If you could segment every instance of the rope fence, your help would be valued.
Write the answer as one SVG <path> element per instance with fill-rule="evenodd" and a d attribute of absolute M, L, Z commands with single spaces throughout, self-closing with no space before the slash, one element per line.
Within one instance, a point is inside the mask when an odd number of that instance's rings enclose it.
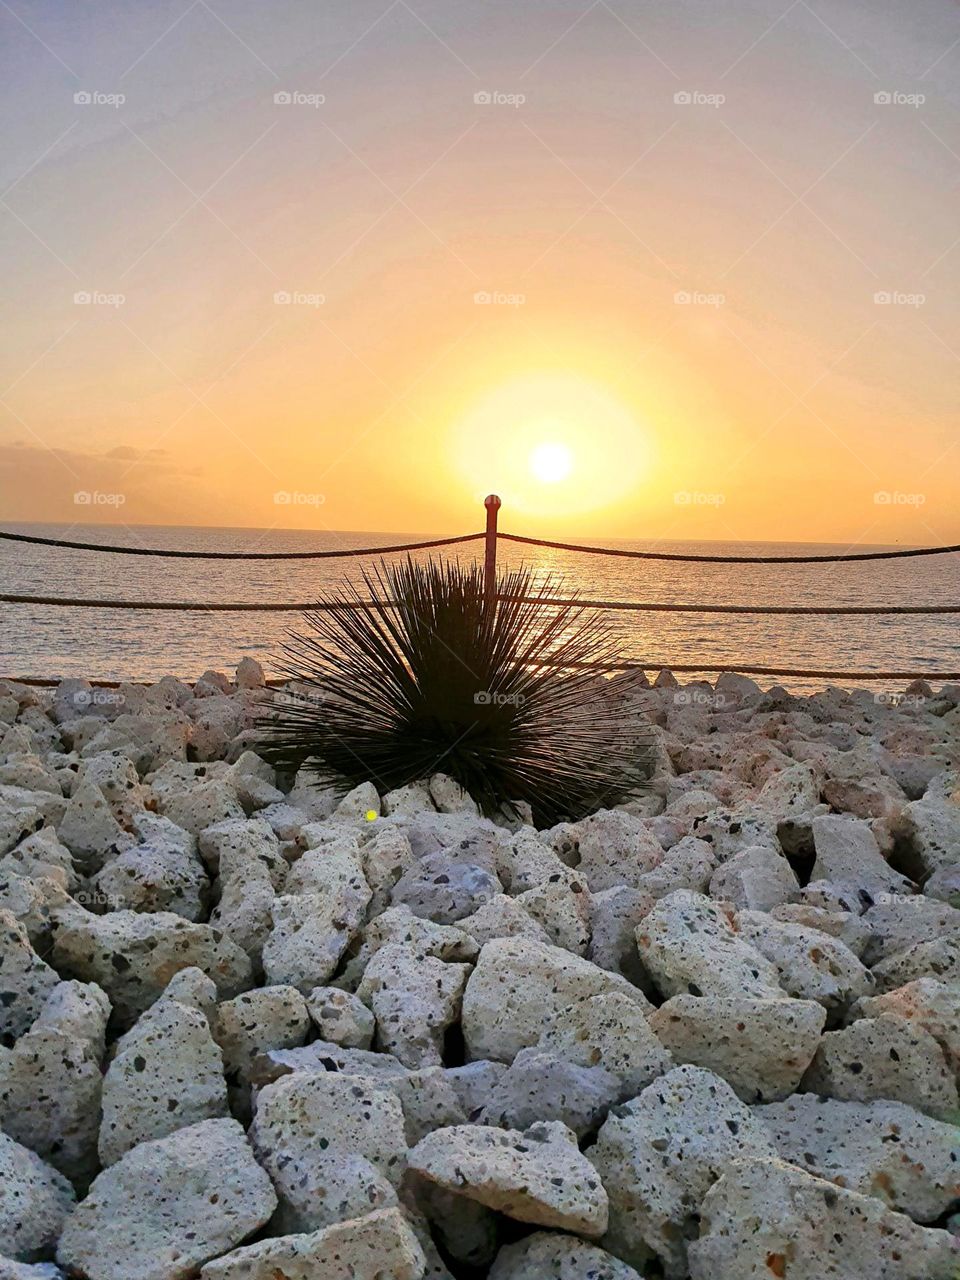
<path fill-rule="evenodd" d="M 242 561 L 327 560 L 379 556 L 485 541 L 484 578 L 489 598 L 554 606 L 655 613 L 729 615 L 849 616 L 960 615 L 960 604 L 924 605 L 844 605 L 826 606 L 665 603 L 496 595 L 496 562 L 498 541 L 591 555 L 682 563 L 727 564 L 822 564 L 907 559 L 960 552 L 960 544 L 886 551 L 794 556 L 709 555 L 636 550 L 568 543 L 501 532 L 497 528 L 500 499 L 492 494 L 485 500 L 486 528 L 484 532 L 382 546 L 316 551 L 263 552 L 206 551 L 118 546 L 0 531 L 0 541 L 100 553 L 179 559 Z M 362 610 L 395 605 L 393 601 L 221 602 L 118 600 L 1 593 L 0 604 L 51 607 L 223 613 L 320 611 L 346 608 Z M 960 680 L 960 672 L 896 671 L 856 672 L 705 663 L 695 664 L 626 661 L 615 664 L 593 664 L 598 671 L 669 670 L 682 673 L 723 672 L 801 678 L 858 680 L 895 679 Z M 57 682 L 26 678 L 17 683 L 44 685 Z M 117 682 L 105 681 L 92 683 L 115 688 Z"/>

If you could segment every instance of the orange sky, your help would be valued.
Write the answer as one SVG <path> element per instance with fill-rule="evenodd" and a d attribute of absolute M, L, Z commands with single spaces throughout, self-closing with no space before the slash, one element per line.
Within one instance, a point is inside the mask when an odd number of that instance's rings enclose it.
<path fill-rule="evenodd" d="M 749 0 L 606 4 L 356 0 L 334 12 L 300 0 L 124 6 L 109 0 L 81 23 L 48 0 L 0 13 L 5 118 L 0 203 L 0 517 L 7 521 L 170 523 L 442 532 L 479 528 L 485 491 L 503 494 L 502 528 L 552 535 L 932 543 L 960 541 L 957 188 L 960 171 L 959 14 L 948 0 L 908 8 L 891 0 L 834 7 Z M 559 480 L 530 468 L 540 446 L 555 446 L 570 472 Z"/>

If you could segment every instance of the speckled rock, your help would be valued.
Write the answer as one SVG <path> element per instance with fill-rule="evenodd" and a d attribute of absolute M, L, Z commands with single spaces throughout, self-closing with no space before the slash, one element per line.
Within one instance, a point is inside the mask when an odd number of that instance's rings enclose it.
<path fill-rule="evenodd" d="M 958 1108 L 957 1088 L 954 1076 L 937 1041 L 919 1025 L 889 1013 L 873 1018 L 864 1018 L 843 1029 L 825 1034 L 803 1082 L 804 1089 L 843 1100 L 864 1101 L 883 1099 L 903 1102 L 936 1117 L 946 1119 L 955 1116 Z"/>
<path fill-rule="evenodd" d="M 30 1030 L 9 1050 L 0 1048 L 0 1128 L 56 1168 L 83 1190 L 100 1167 L 97 1152 L 105 1032 L 111 1005 L 100 987 L 67 981 L 54 988 Z"/>
<path fill-rule="evenodd" d="M 468 981 L 463 999 L 462 1027 L 469 1056 L 510 1062 L 521 1049 L 537 1043 L 547 1019 L 577 1000 L 605 992 L 620 991 L 642 1009 L 650 1008 L 645 996 L 629 982 L 559 948 L 543 945 L 526 938 L 496 939 L 483 946 L 475 968 Z"/>
<path fill-rule="evenodd" d="M 849 1002 L 873 991 L 873 976 L 850 950 L 836 938 L 805 926 L 778 921 L 761 912 L 741 911 L 736 919 L 741 938 L 770 960 L 777 970 L 781 987 L 797 999 L 816 1000 L 829 1012 L 843 1009 Z"/>
<path fill-rule="evenodd" d="M 453 924 L 463 917 L 471 915 L 485 902 L 503 890 L 496 876 L 480 865 L 451 858 L 446 852 L 437 852 L 426 857 L 406 871 L 393 888 L 391 896 L 393 904 L 407 906 L 414 914 L 441 924 Z"/>
<path fill-rule="evenodd" d="M 747 995 L 759 998 L 781 995 L 776 967 L 762 954 L 738 935 L 729 917 L 720 906 L 704 896 L 680 890 L 659 901 L 635 931 L 641 960 L 664 996 L 687 993 L 695 995 Z"/>
<path fill-rule="evenodd" d="M 464 989 L 470 969 L 467 965 L 446 963 L 409 945 L 391 944 L 378 949 L 366 968 L 356 995 L 371 1009 L 376 1021 L 378 1045 L 410 1068 L 441 1065 L 444 1033 L 459 1020 Z"/>
<path fill-rule="evenodd" d="M 960 1196 L 960 1132 L 955 1125 L 943 1123 L 898 1102 L 884 1101 L 861 1103 L 823 1098 L 813 1094 L 803 1094 L 754 1110 L 769 1131 L 782 1159 L 837 1185 L 876 1198 L 918 1222 L 931 1223 L 943 1215 Z"/>
<path fill-rule="evenodd" d="M 703 1197 L 714 1181 L 741 1155 L 773 1155 L 775 1150 L 766 1129 L 720 1077 L 695 1067 L 682 1066 L 661 1077 L 630 1102 L 610 1114 L 588 1154 L 608 1193 L 610 1202 L 609 1232 L 602 1243 L 616 1256 L 642 1270 L 652 1255 L 659 1256 L 666 1276 L 679 1280 L 687 1275 L 687 1241 L 694 1236 Z"/>
<path fill-rule="evenodd" d="M 872 830 L 867 821 L 846 815 L 826 814 L 814 819 L 812 827 L 816 857 L 811 878 L 845 884 L 875 900 L 878 894 L 909 892 L 912 886 L 907 878 L 894 870 L 885 860 Z"/>
<path fill-rule="evenodd" d="M 885 1013 L 894 1014 L 921 1027 L 936 1039 L 944 1053 L 949 1067 L 956 1074 L 960 1075 L 960 986 L 954 983 L 944 983 L 932 978 L 920 978 L 883 994 L 862 999 L 854 1011 L 857 1016 L 872 1018 Z"/>
<path fill-rule="evenodd" d="M 622 1088 L 620 1080 L 602 1065 L 579 1065 L 538 1047 L 523 1048 L 492 1088 L 479 1119 L 482 1123 L 503 1128 L 523 1130 L 540 1121 L 557 1121 L 574 1131 L 581 1140 L 598 1127 L 611 1107 L 621 1096 Z"/>
<path fill-rule="evenodd" d="M 588 951 L 591 937 L 591 896 L 581 874 L 565 869 L 535 887 L 517 895 L 516 902 L 544 929 L 551 944 L 582 956 Z"/>
<path fill-rule="evenodd" d="M 544 927 L 527 912 L 518 900 L 505 894 L 498 894 L 487 901 L 473 914 L 458 920 L 457 927 L 468 933 L 480 946 L 494 938 L 525 937 L 549 944 L 551 940 Z"/>
<path fill-rule="evenodd" d="M 846 1191 L 779 1160 L 751 1160 L 733 1165 L 705 1196 L 702 1207 L 700 1238 L 690 1243 L 691 1280 L 743 1280 L 747 1276 L 781 1275 L 792 1280 L 862 1280 L 866 1276 L 895 1280 L 952 1280 L 956 1272 L 955 1240 L 949 1233 L 918 1226 L 906 1217 L 887 1209 L 880 1201 Z"/>
<path fill-rule="evenodd" d="M 358 996 L 332 987 L 316 987 L 310 993 L 306 1001 L 310 1016 L 322 1039 L 350 1048 L 370 1049 L 376 1025 L 374 1015 Z"/>
<path fill-rule="evenodd" d="M 345 951 L 362 926 L 371 894 L 359 870 L 356 877 L 300 894 L 286 894 L 276 898 L 271 911 L 273 926 L 263 945 L 263 967 L 268 983 L 293 985 L 306 994 L 316 986 L 325 984 L 334 973 Z"/>
<path fill-rule="evenodd" d="M 70 893 L 77 887 L 78 879 L 70 850 L 59 841 L 55 828 L 51 826 L 45 826 L 40 830 L 28 835 L 0 859 L 0 876 L 12 872 L 28 877 L 53 879 Z"/>
<path fill-rule="evenodd" d="M 274 1228 L 282 1232 L 312 1231 L 378 1208 L 389 1208 L 396 1204 L 396 1191 L 404 1171 L 407 1151 L 402 1106 L 393 1092 L 372 1087 L 368 1080 L 331 1071 L 323 1074 L 297 1073 L 283 1077 L 259 1091 L 250 1137 L 259 1160 L 273 1180 L 281 1201 Z"/>
<path fill-rule="evenodd" d="M 39 1013 L 46 999 L 60 981 L 57 972 L 38 956 L 31 945 L 26 930 L 11 912 L 0 909 L 0 1044 L 9 1044 L 29 1028 Z"/>
<path fill-rule="evenodd" d="M 58 1238 L 65 1219 L 73 1207 L 74 1193 L 68 1181 L 31 1151 L 0 1131 L 0 1247 L 6 1257 L 23 1262 L 33 1262 L 50 1256 Z"/>
<path fill-rule="evenodd" d="M 817 1049 L 827 1015 L 821 1005 L 806 1000 L 677 995 L 651 1014 L 650 1027 L 678 1063 L 687 1063 L 710 1070 L 724 1079 L 744 1102 L 772 1101 L 787 1097 L 797 1088 Z"/>
<path fill-rule="evenodd" d="M 250 1072 L 256 1058 L 267 1050 L 292 1048 L 303 1045 L 307 1040 L 311 1024 L 306 1000 L 296 988 L 281 985 L 264 987 L 246 992 L 218 1006 L 211 1022 L 212 1033 L 222 1052 L 230 1100 L 234 1113 L 245 1119 L 249 1114 L 249 1092 Z"/>
<path fill-rule="evenodd" d="M 240 1125 L 233 1119 L 217 1119 L 182 1129 L 166 1138 L 139 1145 L 97 1177 L 87 1197 L 68 1218 L 57 1251 L 57 1262 L 95 1280 L 190 1280 L 203 1263 L 235 1247 L 267 1222 L 278 1202 L 269 1178 L 254 1160 Z"/>
<path fill-rule="evenodd" d="M 356 955 L 346 962 L 341 976 L 337 978 L 336 985 L 352 991 L 358 985 L 369 961 L 379 948 L 391 944 L 409 944 L 420 952 L 450 962 L 472 962 L 479 953 L 479 946 L 473 938 L 457 926 L 442 926 L 415 916 L 405 906 L 388 908 L 383 914 L 370 921 L 363 931 L 363 941 Z"/>
<path fill-rule="evenodd" d="M 102 1107 L 103 1113 L 98 1146 L 102 1166 L 108 1167 L 138 1143 L 168 1136 L 176 1130 L 229 1114 L 222 1055 L 211 1034 L 207 1018 L 200 1011 L 165 995 L 147 1010 L 119 1042 L 103 1081 Z"/>
<path fill-rule="evenodd" d="M 414 866 L 415 861 L 408 838 L 398 827 L 384 823 L 376 823 L 369 835 L 360 843 L 360 856 L 364 875 L 372 892 L 370 915 L 375 917 L 389 907 L 393 889 L 404 874 Z"/>
<path fill-rule="evenodd" d="M 672 1068 L 672 1056 L 652 1029 L 655 1012 L 648 1014 L 637 1002 L 617 990 L 588 997 L 559 1010 L 546 1021 L 539 1042 L 539 1048 L 582 1067 L 602 1067 L 616 1077 L 619 1083 L 619 1100 L 626 1100 L 635 1096 L 658 1076 Z"/>
<path fill-rule="evenodd" d="M 157 799 L 158 811 L 185 830 L 196 836 L 209 827 L 231 819 L 242 819 L 246 816 L 234 789 L 226 780 L 214 779 L 186 788 L 176 788 L 161 792 Z"/>
<path fill-rule="evenodd" d="M 56 913 L 52 957 L 60 974 L 98 983 L 109 995 L 117 1024 L 126 1029 L 160 996 L 170 980 L 181 968 L 197 967 L 215 982 L 221 998 L 229 998 L 252 986 L 251 964 L 245 953 L 220 931 L 207 925 L 191 923 L 172 913 L 141 914 L 124 910 L 97 917 L 85 911 L 71 910 Z"/>
<path fill-rule="evenodd" d="M 607 1196 L 594 1169 L 577 1148 L 575 1135 L 561 1123 L 537 1124 L 524 1132 L 468 1125 L 439 1130 L 422 1140 L 410 1153 L 410 1168 L 427 1181 L 518 1220 L 591 1237 L 602 1235 L 607 1225 Z"/>
<path fill-rule="evenodd" d="M 717 868 L 710 881 L 710 896 L 731 902 L 736 908 L 767 912 L 778 905 L 795 900 L 799 895 L 800 886 L 793 868 L 784 856 L 765 846 L 754 846 L 742 850 Z"/>
<path fill-rule="evenodd" d="M 86 781 L 77 785 L 60 820 L 56 823 L 58 838 L 70 851 L 79 864 L 87 871 L 97 871 L 108 858 L 136 844 L 136 839 L 121 827 L 101 789 L 92 781 Z"/>
<path fill-rule="evenodd" d="M 918 944 L 960 933 L 960 911 L 946 903 L 919 895 L 887 895 L 864 912 L 863 921 L 871 931 L 872 936 L 864 955 L 865 962 L 872 965 Z"/>
<path fill-rule="evenodd" d="M 205 917 L 205 902 L 210 886 L 204 867 L 194 853 L 173 845 L 153 842 L 127 849 L 108 862 L 90 883 L 96 899 L 112 910 L 126 909 L 148 913 L 169 911 L 191 921 L 199 921 Z"/>
<path fill-rule="evenodd" d="M 642 890 L 658 900 L 680 889 L 686 889 L 696 893 L 706 893 L 713 873 L 717 865 L 717 858 L 711 843 L 690 835 L 684 835 L 667 849 L 660 864 L 642 877 Z"/>
<path fill-rule="evenodd" d="M 207 1264 L 200 1273 L 201 1280 L 291 1280 L 361 1280 L 365 1277 L 382 1277 L 391 1280 L 424 1280 L 426 1262 L 423 1252 L 411 1227 L 398 1209 L 386 1209 L 339 1223 L 313 1233 L 277 1237 L 244 1247 Z"/>
<path fill-rule="evenodd" d="M 556 1233 L 536 1232 L 517 1243 L 504 1246 L 499 1252 L 489 1274 L 489 1280 L 596 1280 L 642 1280 L 641 1276 L 631 1267 L 598 1247 L 571 1236 Z"/>
<path fill-rule="evenodd" d="M 655 901 L 654 896 L 646 891 L 623 886 L 590 895 L 590 943 L 586 957 L 602 968 L 620 974 L 636 985 L 650 983 L 639 959 L 636 942 L 636 928 L 652 908 Z"/>
<path fill-rule="evenodd" d="M 930 977 L 949 984 L 960 984 L 960 936 L 953 933 L 924 942 L 920 942 L 877 963 L 872 969 L 878 993 L 887 992 L 918 979 Z"/>
<path fill-rule="evenodd" d="M 960 802 L 943 795 L 936 795 L 928 793 L 924 797 L 907 804 L 902 813 L 898 835 L 905 845 L 918 875 L 925 878 L 956 863 L 960 846 Z"/>
<path fill-rule="evenodd" d="M 798 925 L 825 933 L 840 940 L 858 959 L 862 959 L 867 945 L 871 937 L 871 931 L 860 915 L 849 911 L 831 910 L 804 902 L 782 904 L 771 909 L 770 914 L 774 920 Z"/>
<path fill-rule="evenodd" d="M 645 821 L 620 810 L 601 810 L 575 824 L 579 854 L 578 869 L 591 892 L 627 885 L 636 888 L 641 888 L 643 875 L 658 866 L 664 856 L 662 848 Z"/>

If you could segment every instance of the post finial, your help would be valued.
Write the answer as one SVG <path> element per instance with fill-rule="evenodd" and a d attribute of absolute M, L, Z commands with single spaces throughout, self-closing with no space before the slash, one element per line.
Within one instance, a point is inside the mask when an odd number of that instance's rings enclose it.
<path fill-rule="evenodd" d="M 484 500 L 484 506 L 488 509 L 499 509 L 501 505 L 501 500 L 499 496 L 495 494 L 489 494 Z"/>

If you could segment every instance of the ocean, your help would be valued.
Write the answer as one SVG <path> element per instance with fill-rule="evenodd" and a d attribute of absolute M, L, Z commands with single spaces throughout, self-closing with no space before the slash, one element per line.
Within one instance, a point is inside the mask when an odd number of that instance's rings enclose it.
<path fill-rule="evenodd" d="M 190 679 L 211 668 L 229 671 L 243 656 L 252 655 L 273 673 L 285 632 L 300 625 L 299 614 L 146 612 L 2 604 L 0 677 L 70 677 L 148 681 L 169 673 Z M 562 577 L 561 592 L 579 591 L 585 598 L 676 603 L 784 605 L 951 604 L 960 602 L 960 554 L 891 561 L 796 565 L 710 565 L 609 558 L 500 542 L 500 564 Z M 611 616 L 621 635 L 624 658 L 650 665 L 701 664 L 708 679 L 712 663 L 858 671 L 960 671 L 960 615 L 884 617 L 744 616 L 616 613 Z M 321 599 L 346 579 L 356 581 L 373 559 L 276 562 L 185 561 L 110 555 L 0 541 L 1 592 L 105 599 L 264 602 Z M 99 543 L 219 551 L 298 551 L 389 545 L 438 535 L 264 529 L 11 524 L 8 531 Z M 851 547 L 819 544 L 638 542 L 610 540 L 609 546 L 700 554 L 795 555 L 851 552 Z M 426 553 L 470 560 L 483 554 L 482 541 Z M 779 683 L 799 693 L 836 681 L 759 678 L 764 687 Z M 876 680 L 866 687 L 894 690 L 904 682 Z"/>

